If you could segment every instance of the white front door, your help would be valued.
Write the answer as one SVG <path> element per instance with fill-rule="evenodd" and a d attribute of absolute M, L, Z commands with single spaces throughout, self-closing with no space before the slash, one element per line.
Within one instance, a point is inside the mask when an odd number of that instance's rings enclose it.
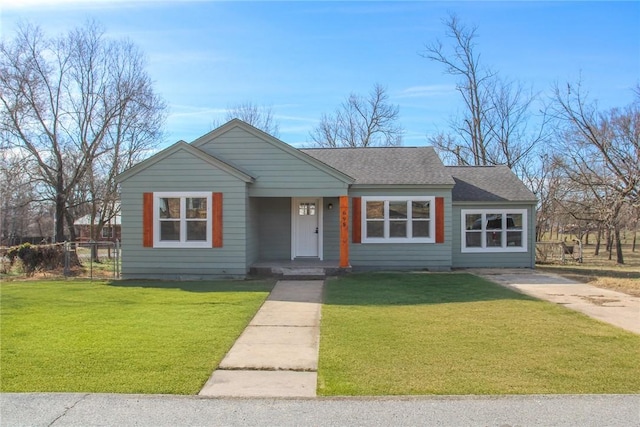
<path fill-rule="evenodd" d="M 322 208 L 322 199 L 314 198 L 294 198 L 292 202 L 292 259 L 299 257 L 320 257 L 322 232 L 321 228 Z"/>

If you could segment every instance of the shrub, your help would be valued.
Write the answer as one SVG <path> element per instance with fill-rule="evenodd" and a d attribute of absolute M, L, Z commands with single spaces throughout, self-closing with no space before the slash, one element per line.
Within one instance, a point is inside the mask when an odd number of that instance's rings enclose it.
<path fill-rule="evenodd" d="M 64 248 L 62 244 L 52 245 L 33 245 L 29 243 L 25 243 L 18 246 L 11 247 L 7 251 L 6 256 L 9 260 L 11 266 L 13 266 L 16 260 L 20 260 L 24 271 L 27 276 L 33 275 L 36 271 L 43 270 L 52 270 L 64 267 Z"/>

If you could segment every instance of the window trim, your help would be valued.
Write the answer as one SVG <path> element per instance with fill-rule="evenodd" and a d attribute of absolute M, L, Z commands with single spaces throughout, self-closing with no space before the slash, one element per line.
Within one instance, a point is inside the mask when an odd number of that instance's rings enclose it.
<path fill-rule="evenodd" d="M 528 252 L 528 209 L 461 209 L 460 239 L 461 245 L 461 252 L 466 253 L 483 253 Z M 503 246 L 486 246 L 486 215 L 494 215 L 496 214 L 506 215 L 513 214 L 518 214 L 522 215 L 522 227 L 521 231 L 522 235 L 522 246 L 506 246 L 507 232 L 512 232 L 517 230 L 507 228 L 507 221 L 502 220 L 503 228 L 499 230 L 503 235 L 502 240 Z M 474 231 L 480 233 L 481 237 L 481 247 L 466 247 L 466 234 L 468 230 L 466 228 L 466 215 L 470 214 L 478 214 L 482 215 L 482 228 L 478 231 Z"/>
<path fill-rule="evenodd" d="M 153 248 L 212 248 L 212 222 L 213 224 L 212 196 L 212 192 L 153 192 Z M 160 241 L 160 228 L 159 207 L 161 198 L 180 198 L 180 215 L 181 241 Z M 207 202 L 206 240 L 198 241 L 186 241 L 186 225 L 187 221 L 185 211 L 187 198 L 206 198 Z"/>
<path fill-rule="evenodd" d="M 361 244 L 373 243 L 375 244 L 384 243 L 435 243 L 436 221 L 436 215 L 435 196 L 363 196 L 361 199 Z M 429 237 L 390 237 L 389 234 L 389 224 L 391 219 L 389 217 L 389 202 L 405 201 L 409 204 L 413 202 L 430 202 L 429 215 Z M 367 218 L 366 203 L 369 201 L 379 201 L 384 202 L 384 237 L 367 237 Z M 412 229 L 412 220 L 411 216 L 412 210 L 409 205 L 407 209 L 408 213 L 407 218 L 407 235 L 410 236 Z"/>

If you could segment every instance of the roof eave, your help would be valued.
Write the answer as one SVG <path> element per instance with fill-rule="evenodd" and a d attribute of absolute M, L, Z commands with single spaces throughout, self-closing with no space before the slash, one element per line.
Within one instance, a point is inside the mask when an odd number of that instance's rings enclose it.
<path fill-rule="evenodd" d="M 206 162 L 213 166 L 221 169 L 235 177 L 247 183 L 251 183 L 255 182 L 255 178 L 240 170 L 235 167 L 200 150 L 181 140 L 141 162 L 129 169 L 116 176 L 116 182 L 120 183 L 136 175 L 151 166 L 159 162 L 180 150 L 184 150 Z"/>
<path fill-rule="evenodd" d="M 391 184 L 387 183 L 383 184 L 367 183 L 358 184 L 360 183 L 354 183 L 350 188 L 359 189 L 386 188 L 392 189 L 401 188 L 409 188 L 440 189 L 444 189 L 449 190 L 453 188 L 454 184 L 439 183 L 437 184 L 411 184 L 407 183 L 397 184 Z"/>

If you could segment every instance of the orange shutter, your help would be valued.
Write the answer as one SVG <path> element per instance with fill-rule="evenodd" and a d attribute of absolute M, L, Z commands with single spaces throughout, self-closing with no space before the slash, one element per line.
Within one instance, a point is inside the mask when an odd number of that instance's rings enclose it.
<path fill-rule="evenodd" d="M 153 193 L 143 193 L 143 216 L 142 220 L 143 224 L 142 228 L 143 230 L 143 247 L 153 247 Z"/>
<path fill-rule="evenodd" d="M 353 197 L 352 200 L 352 243 L 357 243 L 357 244 L 361 243 L 361 197 Z"/>
<path fill-rule="evenodd" d="M 217 193 L 213 192 L 212 195 L 212 216 L 213 214 L 212 223 L 212 247 L 218 248 L 223 246 L 223 193 Z"/>
<path fill-rule="evenodd" d="M 436 197 L 435 202 L 435 228 L 436 226 L 435 237 L 436 243 L 444 243 L 445 239 L 444 220 L 444 197 Z"/>
<path fill-rule="evenodd" d="M 340 196 L 339 202 L 340 208 L 340 259 L 339 268 L 347 268 L 350 266 L 349 259 L 349 238 L 348 234 L 349 201 L 348 196 Z"/>

